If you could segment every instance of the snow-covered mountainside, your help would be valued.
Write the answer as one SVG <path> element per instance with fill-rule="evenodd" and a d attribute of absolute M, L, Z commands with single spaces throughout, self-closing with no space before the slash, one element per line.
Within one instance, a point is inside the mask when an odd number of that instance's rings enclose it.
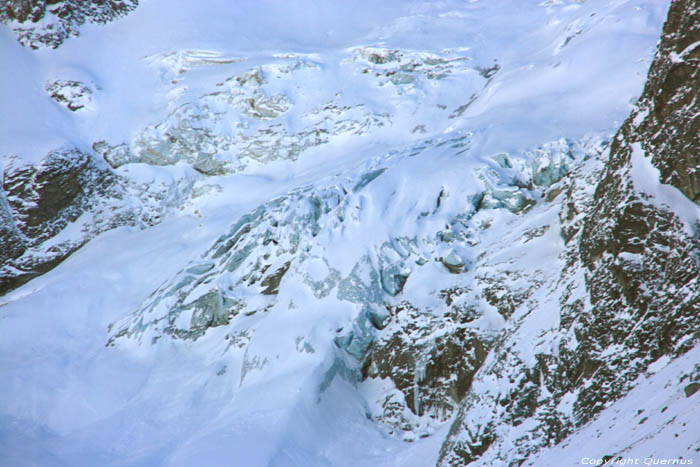
<path fill-rule="evenodd" d="M 694 0 L 403 1 L 373 2 L 145 1 L 26 1 L 0 6 L 0 52 L 11 65 L 0 69 L 0 392 L 0 465 L 133 466 L 336 466 L 587 465 L 638 459 L 637 464 L 700 464 L 700 138 L 700 8 Z"/>

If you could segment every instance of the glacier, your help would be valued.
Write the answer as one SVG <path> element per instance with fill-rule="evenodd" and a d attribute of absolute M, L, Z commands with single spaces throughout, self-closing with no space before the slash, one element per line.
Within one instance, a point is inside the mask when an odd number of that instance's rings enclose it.
<path fill-rule="evenodd" d="M 0 464 L 11 466 L 185 466 L 194 465 L 287 466 L 568 465 L 612 455 L 700 460 L 697 396 L 682 394 L 699 379 L 696 317 L 683 315 L 683 335 L 660 354 L 646 353 L 621 337 L 595 341 L 578 327 L 601 328 L 589 291 L 609 273 L 628 285 L 650 260 L 635 250 L 599 251 L 601 232 L 616 228 L 601 214 L 598 226 L 590 218 L 599 181 L 615 175 L 608 162 L 631 112 L 638 127 L 649 115 L 638 107 L 671 1 L 594 0 L 318 2 L 141 0 L 120 11 L 68 24 L 57 42 L 48 16 L 31 27 L 14 17 L 0 28 L 0 53 L 10 65 L 0 69 L 0 163 L 2 240 L 0 285 Z M 657 224 L 691 276 L 700 207 L 661 178 L 640 147 L 633 146 L 630 182 L 657 209 L 675 208 L 681 224 L 659 214 Z M 576 363 L 581 352 L 624 369 L 596 386 L 595 375 L 618 367 L 583 368 L 570 387 L 557 381 L 556 361 Z M 636 318 L 624 310 L 610 317 L 610 327 L 622 333 Z M 667 294 L 696 300 L 692 276 Z M 54 165 L 65 178 L 41 177 Z"/>

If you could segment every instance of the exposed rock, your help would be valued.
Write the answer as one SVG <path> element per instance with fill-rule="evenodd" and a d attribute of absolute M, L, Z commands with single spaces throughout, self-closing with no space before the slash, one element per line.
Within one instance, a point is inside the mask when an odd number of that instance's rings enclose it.
<path fill-rule="evenodd" d="M 74 111 L 84 110 L 90 106 L 92 102 L 92 90 L 83 83 L 70 80 L 57 80 L 46 84 L 46 90 L 50 97 L 60 104 L 66 106 L 69 110 Z"/>
<path fill-rule="evenodd" d="M 684 390 L 686 397 L 690 397 L 700 390 L 700 383 L 696 382 L 685 386 Z"/>
<path fill-rule="evenodd" d="M 17 159 L 13 159 L 3 171 L 2 196 L 0 206 L 0 213 L 9 223 L 4 225 L 2 243 L 10 246 L 3 261 L 0 271 L 0 295 L 51 269 L 79 246 L 70 242 L 62 247 L 58 244 L 44 259 L 22 254 L 55 236 L 89 208 L 89 197 L 103 194 L 112 188 L 116 179 L 111 173 L 102 168 L 86 154 L 73 150 L 52 152 L 38 166 L 24 165 Z"/>
<path fill-rule="evenodd" d="M 6 194 L 3 189 L 0 193 L 0 237 L 3 247 L 0 251 L 0 264 L 4 264 L 8 261 L 16 258 L 22 254 L 27 248 L 29 241 L 20 230 L 15 223 L 12 210 L 6 198 Z"/>
<path fill-rule="evenodd" d="M 700 41 L 700 10 L 695 2 L 679 1 L 672 4 L 657 54 L 649 73 L 649 80 L 637 108 L 624 124 L 610 148 L 610 157 L 603 178 L 594 195 L 594 208 L 587 214 L 580 244 L 581 262 L 588 269 L 587 280 L 592 312 L 583 322 L 577 337 L 580 347 L 586 350 L 586 363 L 577 357 L 572 366 L 589 365 L 597 374 L 581 392 L 577 409 L 580 424 L 599 411 L 607 400 L 618 398 L 629 386 L 629 382 L 652 362 L 664 355 L 676 356 L 690 349 L 698 339 L 700 295 L 696 285 L 700 273 L 698 229 L 690 234 L 679 217 L 671 210 L 680 206 L 661 208 L 644 186 L 636 186 L 630 174 L 634 143 L 647 148 L 654 164 L 661 169 L 661 183 L 673 183 L 691 199 L 699 201 L 693 180 L 698 162 L 698 120 L 684 102 L 697 93 L 697 74 L 681 74 L 669 79 L 663 78 L 687 68 L 687 64 L 671 63 L 684 44 Z M 605 348 L 621 339 L 625 350 L 616 355 L 599 358 L 593 350 Z M 628 361 L 634 361 L 636 365 L 625 367 Z"/>
<path fill-rule="evenodd" d="M 43 46 L 57 48 L 70 36 L 78 36 L 80 26 L 87 22 L 102 24 L 112 21 L 127 14 L 137 7 L 139 0 L 102 0 L 98 1 L 64 0 L 59 2 L 54 0 L 6 0 L 0 7 L 0 22 L 8 24 L 13 28 L 21 44 L 36 49 Z"/>
<path fill-rule="evenodd" d="M 142 187 L 115 174 L 101 161 L 76 149 L 52 151 L 37 165 L 27 164 L 16 158 L 8 158 L 2 174 L 0 196 L 0 237 L 3 247 L 0 257 L 0 296 L 54 267 L 96 235 L 122 225 L 145 226 L 159 222 L 162 214 L 174 204 L 181 203 L 179 190 L 171 191 L 169 195 L 162 193 L 159 187 Z M 192 186 L 187 184 L 182 189 L 186 194 Z"/>
<path fill-rule="evenodd" d="M 114 178 L 106 171 L 98 166 L 87 154 L 75 150 L 51 152 L 38 166 L 20 164 L 22 163 L 16 158 L 4 169 L 3 186 L 10 207 L 17 221 L 22 224 L 25 235 L 31 238 L 44 239 L 54 235 L 68 223 L 76 219 L 80 212 L 76 207 L 75 199 L 83 195 L 83 186 L 88 185 L 90 180 L 103 179 L 103 186 L 107 187 L 114 182 Z"/>
<path fill-rule="evenodd" d="M 661 171 L 661 182 L 670 184 L 678 188 L 691 200 L 700 203 L 700 137 L 700 119 L 696 117 L 700 111 L 700 103 L 697 98 L 700 79 L 700 5 L 692 1 L 674 1 L 671 5 L 657 54 L 651 67 L 643 94 L 627 125 L 634 139 L 640 142 L 654 164 Z"/>
<path fill-rule="evenodd" d="M 261 292 L 262 294 L 269 295 L 276 295 L 279 291 L 280 283 L 285 274 L 289 268 L 291 262 L 287 262 L 279 268 L 272 274 L 262 279 L 261 286 L 265 287 Z"/>
<path fill-rule="evenodd" d="M 539 331 L 542 342 L 557 342 L 555 349 L 532 348 L 536 362 L 530 362 L 517 349 L 523 324 L 512 322 L 510 336 L 493 350 L 493 355 L 477 375 L 441 450 L 439 465 L 464 465 L 477 460 L 516 466 L 541 447 L 555 445 L 631 389 L 636 378 L 662 356 L 677 357 L 695 346 L 700 338 L 700 291 L 697 286 L 700 271 L 697 209 L 666 204 L 659 197 L 661 183 L 671 183 L 697 203 L 698 125 L 697 96 L 697 54 L 690 44 L 697 44 L 700 20 L 697 2 L 683 0 L 673 2 L 643 96 L 605 154 L 602 170 L 591 160 L 570 176 L 560 215 L 562 236 L 569 243 L 563 257 L 565 264 L 559 283 L 540 307 L 558 306 L 559 326 Z M 653 164 L 661 170 L 660 180 L 638 180 L 634 175 L 635 163 L 650 154 Z M 560 170 L 538 172 L 544 185 L 556 180 Z M 593 194 L 580 178 L 599 179 Z M 677 215 L 673 208 L 687 211 Z M 687 220 L 695 215 L 695 225 Z"/>
<path fill-rule="evenodd" d="M 449 321 L 443 320 L 406 302 L 390 308 L 394 321 L 373 343 L 371 354 L 365 364 L 365 376 L 389 378 L 404 395 L 406 405 L 417 417 L 427 414 L 438 421 L 446 421 L 469 389 L 474 374 L 484 360 L 490 342 L 479 331 L 462 328 Z"/>

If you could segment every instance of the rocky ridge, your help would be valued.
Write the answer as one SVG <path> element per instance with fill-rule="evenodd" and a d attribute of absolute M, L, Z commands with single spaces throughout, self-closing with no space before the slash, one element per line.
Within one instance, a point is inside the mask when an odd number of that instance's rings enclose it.
<path fill-rule="evenodd" d="M 700 294 L 696 284 L 700 273 L 697 207 L 682 197 L 667 197 L 675 188 L 664 188 L 664 182 L 675 186 L 689 198 L 698 201 L 694 179 L 698 121 L 692 109 L 697 82 L 692 52 L 697 41 L 698 8 L 694 1 L 673 2 L 656 57 L 649 72 L 649 80 L 636 108 L 613 140 L 600 166 L 587 168 L 584 172 L 600 183 L 580 186 L 575 177 L 562 197 L 561 232 L 568 245 L 563 254 L 562 276 L 546 300 L 553 309 L 549 326 L 540 330 L 534 348 L 521 344 L 532 331 L 524 323 L 510 322 L 510 337 L 499 346 L 475 378 L 472 391 L 462 405 L 442 450 L 439 465 L 503 462 L 508 465 L 520 465 L 537 449 L 559 443 L 633 388 L 638 377 L 663 356 L 674 358 L 692 349 L 698 341 Z M 536 313 L 531 309 L 520 313 Z"/>

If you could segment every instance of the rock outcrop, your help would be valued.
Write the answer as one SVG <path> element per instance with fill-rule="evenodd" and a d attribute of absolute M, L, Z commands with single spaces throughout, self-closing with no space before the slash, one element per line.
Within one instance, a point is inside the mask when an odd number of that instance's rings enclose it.
<path fill-rule="evenodd" d="M 77 220 L 89 207 L 92 196 L 98 196 L 113 188 L 116 178 L 87 155 L 77 150 L 52 152 L 37 166 L 29 164 L 23 165 L 16 158 L 4 169 L 2 179 L 2 205 L 3 229 L 2 244 L 7 246 L 0 255 L 2 270 L 0 277 L 0 295 L 49 270 L 79 246 L 70 242 L 50 248 L 42 258 L 27 253 L 38 247 L 47 240 L 55 236 L 69 224 Z"/>
<path fill-rule="evenodd" d="M 645 88 L 631 122 L 627 124 L 630 141 L 639 141 L 661 174 L 660 182 L 674 186 L 696 203 L 700 203 L 700 129 L 698 90 L 700 83 L 700 5 L 692 1 L 674 1 L 671 6 L 659 48 L 650 70 Z"/>
<path fill-rule="evenodd" d="M 27 163 L 18 158 L 7 158 L 0 180 L 0 243 L 4 246 L 0 251 L 0 296 L 50 270 L 99 233 L 124 225 L 144 227 L 158 223 L 171 206 L 182 204 L 188 196 L 193 180 L 185 180 L 176 188 L 161 186 L 146 186 L 132 181 L 113 172 L 102 160 L 76 149 L 51 151 L 38 165 Z"/>
<path fill-rule="evenodd" d="M 93 101 L 92 97 L 93 91 L 85 84 L 77 81 L 69 80 L 57 80 L 46 83 L 46 91 L 53 100 L 74 112 L 89 109 Z"/>
<path fill-rule="evenodd" d="M 0 7 L 0 22 L 10 25 L 15 32 L 20 43 L 33 49 L 44 47 L 58 48 L 68 38 L 72 36 L 78 36 L 80 26 L 87 22 L 102 24 L 112 21 L 127 14 L 137 7 L 139 0 L 103 0 L 95 1 L 73 0 L 64 0 L 59 2 L 50 0 L 6 0 Z"/>

